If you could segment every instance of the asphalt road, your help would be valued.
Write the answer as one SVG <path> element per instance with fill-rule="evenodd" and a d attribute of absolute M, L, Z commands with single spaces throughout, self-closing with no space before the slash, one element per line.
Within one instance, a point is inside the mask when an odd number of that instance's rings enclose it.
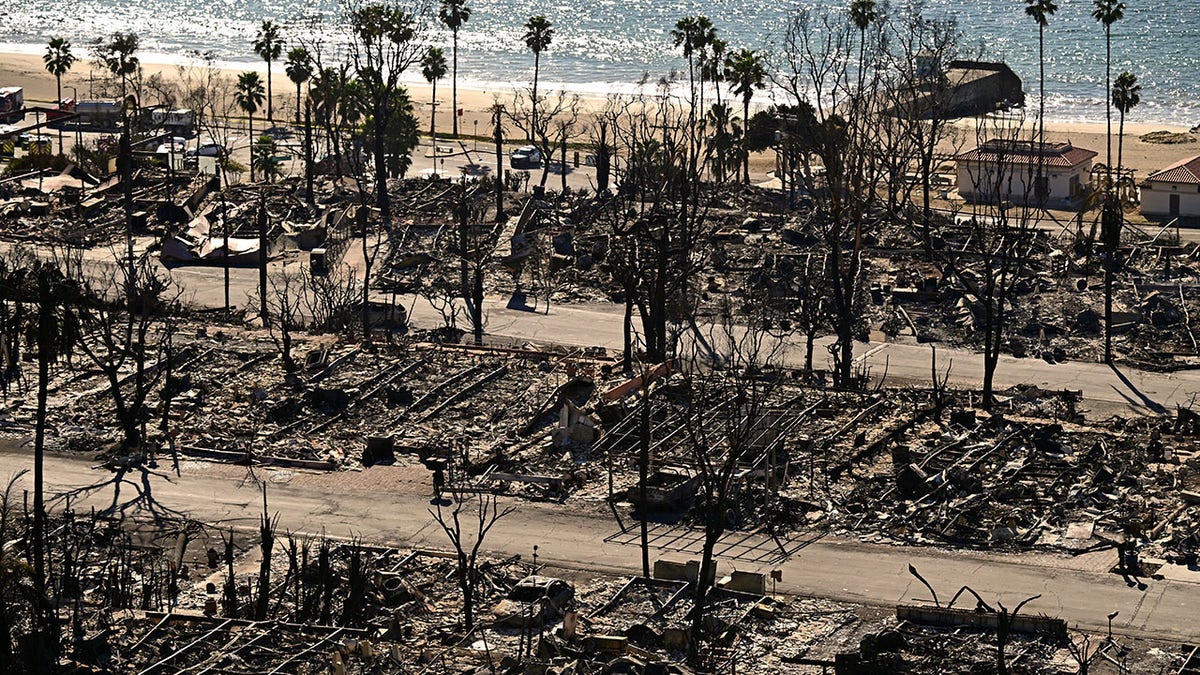
<path fill-rule="evenodd" d="M 1086 361 L 1047 362 L 1039 358 L 1019 358 L 1001 356 L 995 379 L 997 389 L 1026 384 L 1049 390 L 1081 390 L 1085 409 L 1095 418 L 1118 414 L 1159 415 L 1173 413 L 1176 406 L 1189 406 L 1200 391 L 1200 370 L 1183 370 L 1172 373 L 1156 373 Z M 584 347 L 599 346 L 618 351 L 622 348 L 621 306 L 605 303 L 578 305 L 552 305 L 547 314 L 544 303 L 539 303 L 537 311 L 509 306 L 509 297 L 489 296 L 485 302 L 485 329 L 489 335 L 539 343 Z M 948 369 L 950 386 L 978 389 L 982 378 L 982 355 L 944 345 L 917 344 L 911 340 L 855 344 L 855 357 L 877 381 L 900 385 L 929 386 L 935 346 L 939 375 Z M 184 291 L 183 300 L 198 307 L 217 308 L 224 307 L 223 272 L 222 267 L 184 266 L 169 271 Z M 247 306 L 257 290 L 257 270 L 250 268 L 231 269 L 231 302 L 236 306 Z M 405 306 L 414 325 L 425 329 L 441 326 L 441 316 L 421 298 L 402 296 L 397 300 Z M 797 336 L 782 353 L 783 362 L 790 367 L 802 367 L 805 347 Z M 103 249 L 86 252 L 86 256 L 95 269 L 111 268 L 114 252 Z M 345 262 L 359 270 L 362 266 L 362 254 L 359 246 L 349 247 Z M 819 339 L 815 352 L 819 363 L 824 363 L 832 336 Z M 294 254 L 273 264 L 303 265 L 306 261 L 305 254 Z"/>
<path fill-rule="evenodd" d="M 1118 575 L 1095 571 L 1104 561 L 1040 555 L 1008 556 L 872 544 L 835 537 L 798 537 L 785 544 L 790 555 L 784 560 L 774 543 L 762 535 L 728 534 L 717 549 L 725 550 L 719 574 L 737 570 L 783 570 L 778 592 L 884 606 L 929 600 L 927 591 L 906 572 L 910 563 L 935 585 L 943 602 L 966 583 L 992 602 L 998 600 L 1010 608 L 1029 596 L 1042 595 L 1027 606 L 1027 611 L 1061 617 L 1075 627 L 1103 631 L 1109 612 L 1120 611 L 1113 627 L 1121 632 L 1184 641 L 1200 640 L 1200 625 L 1195 622 L 1195 608 L 1200 606 L 1200 583 L 1174 579 L 1145 581 L 1145 586 L 1130 585 Z M 373 467 L 360 472 L 315 473 L 258 469 L 258 478 L 268 481 L 270 510 L 278 514 L 280 531 L 360 538 L 367 543 L 448 549 L 447 539 L 430 514 L 428 471 L 403 467 Z M 49 494 L 73 493 L 71 507 L 107 509 L 140 519 L 181 516 L 254 531 L 262 505 L 259 486 L 246 480 L 244 467 L 185 461 L 181 478 L 168 477 L 167 462 L 161 462 L 158 474 L 136 470 L 121 476 L 79 457 L 50 455 L 45 463 Z M 499 522 L 485 540 L 485 549 L 494 556 L 530 555 L 536 543 L 539 561 L 558 567 L 621 574 L 640 574 L 640 554 L 634 529 L 624 536 L 615 521 L 595 503 L 577 503 L 573 507 L 503 500 L 517 509 Z M 656 527 L 653 557 L 682 561 L 698 557 L 699 540 L 683 530 Z M 0 475 L 9 475 L 31 464 L 26 449 L 0 449 Z M 17 489 L 30 488 L 27 474 Z M 64 502 L 56 498 L 51 508 L 61 508 Z"/>

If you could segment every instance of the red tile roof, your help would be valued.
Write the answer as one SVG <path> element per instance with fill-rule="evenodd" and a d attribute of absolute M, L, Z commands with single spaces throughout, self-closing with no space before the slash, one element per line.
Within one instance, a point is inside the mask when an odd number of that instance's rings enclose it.
<path fill-rule="evenodd" d="M 1147 176 L 1146 180 L 1151 181 L 1190 184 L 1200 184 L 1200 156 L 1183 159 L 1168 167 Z"/>
<path fill-rule="evenodd" d="M 955 160 L 994 163 L 1002 161 L 1014 164 L 1036 165 L 1040 163 L 1050 167 L 1072 167 L 1077 166 L 1097 156 L 1097 152 L 1076 147 L 1069 142 L 1061 143 L 1035 143 L 1031 141 L 1021 141 L 993 139 L 974 149 L 957 155 Z"/>

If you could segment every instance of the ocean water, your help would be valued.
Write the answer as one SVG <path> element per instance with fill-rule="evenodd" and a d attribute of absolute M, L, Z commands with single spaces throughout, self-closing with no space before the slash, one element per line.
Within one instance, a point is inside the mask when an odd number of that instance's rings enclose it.
<path fill-rule="evenodd" d="M 556 30 L 550 50 L 543 54 L 541 77 L 548 87 L 566 87 L 590 93 L 633 89 L 644 74 L 653 79 L 687 67 L 681 55 L 672 48 L 670 31 L 678 17 L 707 14 L 731 48 L 769 49 L 780 40 L 787 14 L 800 5 L 764 0 L 532 0 L 468 0 L 474 13 L 460 34 L 460 82 L 469 85 L 514 85 L 530 81 L 534 62 L 521 40 L 523 22 L 532 14 L 545 14 Z M 210 50 L 223 62 L 250 66 L 256 62 L 250 46 L 259 21 L 267 17 L 301 30 L 303 17 L 324 16 L 325 30 L 335 29 L 339 0 L 55 0 L 0 0 L 0 49 L 41 52 L 49 36 L 65 35 L 79 47 L 115 31 L 136 31 L 141 37 L 146 60 L 184 60 L 187 50 Z M 1124 69 L 1136 73 L 1143 88 L 1141 106 L 1130 115 L 1130 121 L 1200 125 L 1200 0 L 1130 0 L 1124 19 L 1113 26 L 1113 77 Z M 1047 116 L 1057 120 L 1104 120 L 1104 40 L 1102 27 L 1091 17 L 1091 0 L 1061 0 L 1046 32 Z M 924 0 L 926 16 L 955 18 L 966 36 L 968 48 L 991 60 L 1005 60 L 1022 77 L 1027 92 L 1037 95 L 1037 25 L 1025 15 L 1022 0 Z M 433 43 L 449 45 L 449 34 L 434 25 L 428 37 Z"/>

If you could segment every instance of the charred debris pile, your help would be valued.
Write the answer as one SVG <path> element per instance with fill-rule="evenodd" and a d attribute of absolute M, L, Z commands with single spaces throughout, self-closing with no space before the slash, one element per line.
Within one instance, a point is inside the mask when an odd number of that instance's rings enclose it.
<path fill-rule="evenodd" d="M 696 564 L 658 559 L 652 578 L 586 574 L 555 569 L 522 556 L 478 560 L 474 620 L 465 625 L 463 595 L 456 581 L 460 563 L 451 552 L 391 548 L 277 531 L 268 518 L 256 532 L 234 531 L 164 516 L 153 525 L 118 522 L 67 508 L 50 520 L 46 546 L 49 596 L 56 598 L 54 629 L 39 638 L 53 640 L 71 672 L 523 673 L 570 672 L 594 674 L 723 672 L 760 673 L 940 673 L 951 667 L 989 672 L 1001 659 L 1013 673 L 1079 673 L 1087 662 L 1091 672 L 1159 673 L 1184 671 L 1198 659 L 1194 648 L 1072 629 L 1059 619 L 1022 611 L 1004 613 L 981 597 L 974 609 L 934 602 L 883 608 L 775 595 L 765 574 L 718 568 L 715 589 L 708 594 L 704 614 L 709 636 L 694 669 L 686 664 Z M 12 556 L 26 557 L 29 522 L 11 498 L 5 505 L 5 531 Z M 7 628 L 23 635 L 43 619 L 28 612 L 34 605 L 23 603 L 6 606 Z M 35 658 L 26 639 L 11 655 L 15 663 Z"/>

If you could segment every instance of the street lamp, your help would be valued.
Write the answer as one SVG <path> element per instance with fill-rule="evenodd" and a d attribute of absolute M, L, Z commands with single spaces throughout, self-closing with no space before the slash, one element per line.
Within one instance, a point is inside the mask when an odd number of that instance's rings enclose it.
<path fill-rule="evenodd" d="M 477 152 L 478 150 L 478 120 L 477 118 L 473 120 L 474 130 L 474 151 Z"/>

